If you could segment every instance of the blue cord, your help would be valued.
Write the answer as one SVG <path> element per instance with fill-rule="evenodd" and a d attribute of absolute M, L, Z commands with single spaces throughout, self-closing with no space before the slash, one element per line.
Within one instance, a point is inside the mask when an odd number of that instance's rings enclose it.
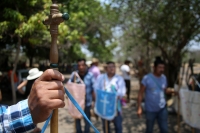
<path fill-rule="evenodd" d="M 88 122 L 92 127 L 94 129 L 95 133 L 100 133 L 94 126 L 88 118 L 82 109 L 79 105 L 75 100 L 73 97 L 65 87 L 64 86 L 65 92 L 66 93 L 68 97 L 75 106 L 83 116 Z"/>
<path fill-rule="evenodd" d="M 52 112 L 46 121 L 42 129 L 41 133 L 44 133 L 47 127 L 52 116 Z"/>
<path fill-rule="evenodd" d="M 92 127 L 94 129 L 95 133 L 100 133 L 91 122 L 86 115 L 82 109 L 73 97 L 68 90 L 64 87 L 65 91 L 66 94 L 71 101 L 83 116 L 88 122 Z M 47 127 L 52 116 L 52 112 L 51 114 L 48 118 L 43 127 L 41 133 L 44 133 Z"/>

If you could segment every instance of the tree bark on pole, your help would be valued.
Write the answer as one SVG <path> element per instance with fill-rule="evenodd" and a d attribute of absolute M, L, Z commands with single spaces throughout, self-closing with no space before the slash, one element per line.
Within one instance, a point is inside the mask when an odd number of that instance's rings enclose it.
<path fill-rule="evenodd" d="M 63 22 L 64 20 L 68 20 L 69 19 L 69 15 L 65 13 L 64 14 L 60 13 L 58 9 L 57 0 L 52 0 L 52 4 L 50 8 L 50 16 L 42 22 L 46 25 L 50 25 L 51 42 L 50 53 L 50 67 L 58 70 L 58 50 L 57 46 L 58 28 L 59 24 Z M 53 113 L 50 124 L 50 132 L 53 133 L 58 133 L 58 109 L 55 109 L 53 112 Z"/>

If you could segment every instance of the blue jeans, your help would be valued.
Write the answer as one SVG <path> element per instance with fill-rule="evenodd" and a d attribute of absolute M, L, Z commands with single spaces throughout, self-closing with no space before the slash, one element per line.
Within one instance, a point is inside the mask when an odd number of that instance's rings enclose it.
<path fill-rule="evenodd" d="M 115 128 L 115 133 L 122 133 L 122 117 L 120 113 L 118 113 L 118 115 L 112 120 L 114 124 Z M 105 127 L 106 127 L 105 119 L 102 119 L 102 124 L 104 133 L 106 133 Z M 111 133 L 110 128 L 110 122 L 112 121 L 107 121 L 108 127 L 107 125 L 108 129 L 108 133 Z"/>
<path fill-rule="evenodd" d="M 168 116 L 167 108 L 166 107 L 157 112 L 150 112 L 146 111 L 146 133 L 153 133 L 153 129 L 155 121 L 156 120 L 157 120 L 159 128 L 160 128 L 160 133 L 168 133 L 168 126 L 167 122 Z"/>
<path fill-rule="evenodd" d="M 76 133 L 83 133 L 81 127 L 81 119 L 77 119 L 75 120 L 76 122 Z M 84 133 L 90 133 L 90 125 L 84 118 L 85 124 Z M 84 111 L 90 121 L 90 115 L 91 117 L 90 110 L 91 106 L 86 106 Z"/>

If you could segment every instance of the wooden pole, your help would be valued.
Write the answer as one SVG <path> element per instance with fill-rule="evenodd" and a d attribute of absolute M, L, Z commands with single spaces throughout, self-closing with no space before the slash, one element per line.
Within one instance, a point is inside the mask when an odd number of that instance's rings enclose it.
<path fill-rule="evenodd" d="M 108 133 L 108 122 L 109 121 L 105 120 L 105 129 L 106 133 Z"/>
<path fill-rule="evenodd" d="M 50 55 L 50 67 L 58 70 L 58 50 L 57 45 L 58 29 L 58 25 L 65 20 L 67 20 L 69 19 L 69 15 L 65 13 L 66 14 L 59 13 L 57 2 L 57 0 L 52 0 L 52 4 L 50 8 L 50 13 L 49 17 L 45 20 L 42 22 L 46 25 L 50 25 L 51 42 Z M 50 124 L 50 132 L 53 133 L 58 133 L 58 109 L 55 109 L 53 112 L 53 113 Z"/>
<path fill-rule="evenodd" d="M 76 119 L 74 119 L 74 133 L 76 133 Z M 76 83 L 76 75 L 74 73 L 74 83 Z"/>
<path fill-rule="evenodd" d="M 195 89 L 195 80 L 192 76 L 192 91 L 196 90 Z M 192 127 L 191 126 L 192 133 L 195 133 L 195 129 Z"/>
<path fill-rule="evenodd" d="M 178 97 L 178 113 L 177 117 L 178 121 L 178 133 L 180 133 L 180 99 Z M 179 79 L 178 92 L 179 92 L 181 86 L 180 83 L 180 77 Z"/>
<path fill-rule="evenodd" d="M 182 82 L 184 78 L 185 67 L 185 63 L 183 63 L 182 70 L 182 76 L 180 77 L 179 75 L 178 85 L 179 83 L 178 88 L 178 94 L 182 85 Z M 178 113 L 177 117 L 178 121 L 178 133 L 180 133 L 180 128 L 181 130 L 180 123 L 180 99 L 178 96 Z M 181 70 L 180 69 L 180 71 L 181 71 Z"/>
<path fill-rule="evenodd" d="M 76 133 L 76 119 L 74 119 L 74 133 Z"/>
<path fill-rule="evenodd" d="M 109 121 L 105 120 L 105 129 L 106 133 L 108 133 L 108 122 Z M 104 78 L 104 88 L 106 91 L 106 83 Z"/>

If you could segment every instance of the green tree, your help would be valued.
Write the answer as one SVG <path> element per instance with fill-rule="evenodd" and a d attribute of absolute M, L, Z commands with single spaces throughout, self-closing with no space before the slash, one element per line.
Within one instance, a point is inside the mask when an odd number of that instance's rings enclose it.
<path fill-rule="evenodd" d="M 116 46 L 115 40 L 113 40 L 112 28 L 115 27 L 116 23 L 114 22 L 117 18 L 116 11 L 109 5 L 102 5 L 101 2 L 95 0 L 91 1 L 79 0 L 68 1 L 64 1 L 60 0 L 61 4 L 61 8 L 62 12 L 69 12 L 70 16 L 70 17 L 69 21 L 65 22 L 65 26 L 61 25 L 60 32 L 60 42 L 58 43 L 65 44 L 61 46 L 65 48 L 62 50 L 66 52 L 65 56 L 70 57 L 73 61 L 83 56 L 84 57 L 79 50 L 80 45 L 87 45 L 89 50 L 93 53 L 93 55 L 103 61 L 109 60 L 113 57 L 112 52 L 112 48 L 113 50 Z M 74 50 L 78 50 L 77 52 L 73 51 Z M 68 50 L 69 47 L 73 47 Z M 75 55 L 72 54 L 74 53 Z M 75 56 L 78 55 L 80 56 Z"/>
<path fill-rule="evenodd" d="M 124 0 L 122 1 L 114 0 L 116 5 L 118 5 L 119 13 L 121 13 L 121 21 L 121 26 L 124 31 L 124 38 L 129 37 L 128 41 L 132 40 L 132 43 L 129 43 L 128 46 L 133 45 L 141 45 L 151 47 L 151 49 L 157 49 L 160 51 L 161 55 L 166 62 L 166 74 L 168 78 L 168 86 L 173 87 L 178 75 L 182 61 L 183 56 L 186 51 L 185 46 L 188 45 L 191 40 L 195 40 L 199 41 L 200 19 L 200 14 L 199 9 L 200 7 L 199 0 L 181 0 L 177 1 L 171 0 L 146 0 L 130 1 Z"/>
<path fill-rule="evenodd" d="M 113 8 L 108 5 L 103 5 L 98 1 L 93 0 L 91 1 L 77 0 L 69 1 L 63 0 L 59 0 L 60 12 L 69 12 L 70 16 L 70 20 L 64 23 L 59 26 L 59 32 L 58 45 L 60 56 L 63 55 L 62 60 L 66 58 L 71 62 L 72 62 L 78 58 L 86 56 L 81 52 L 80 46 L 83 44 L 88 45 L 89 50 L 93 52 L 94 56 L 101 59 L 103 61 L 112 58 L 112 50 L 116 45 L 115 40 L 113 40 L 112 29 L 116 23 L 113 23 L 117 17 Z M 2 48 L 1 51 L 6 51 L 11 53 L 16 52 L 15 60 L 12 76 L 13 77 L 17 66 L 18 58 L 20 52 L 20 48 L 22 47 L 30 61 L 31 64 L 33 57 L 42 58 L 46 58 L 48 53 L 46 49 L 50 48 L 50 35 L 48 29 L 42 22 L 49 13 L 49 9 L 51 4 L 52 4 L 50 0 L 34 0 L 24 1 L 26 0 L 18 1 L 11 0 L 7 1 L 0 1 L 0 8 L 1 6 L 0 12 L 2 16 L 0 19 L 0 26 L 2 27 L 0 30 L 0 43 Z M 12 77 L 13 97 L 13 101 L 15 104 L 15 95 L 13 78 Z"/>
<path fill-rule="evenodd" d="M 14 74 L 16 70 L 19 55 L 20 51 L 20 45 L 21 47 L 23 37 L 24 37 L 33 33 L 36 28 L 40 28 L 40 25 L 38 25 L 38 21 L 33 21 L 37 19 L 36 15 L 40 16 L 40 14 L 37 14 L 39 10 L 43 10 L 43 6 L 42 6 L 44 1 L 38 1 L 32 0 L 28 1 L 24 0 L 20 1 L 8 0 L 10 1 L 1 1 L 0 4 L 0 13 L 2 17 L 0 19 L 0 26 L 2 27 L 0 31 L 0 42 L 2 46 L 4 49 L 2 50 L 7 50 L 6 45 L 10 45 L 11 49 L 8 51 L 13 51 L 13 48 L 17 47 L 16 48 L 15 52 L 16 54 L 14 62 L 14 67 L 12 71 L 11 78 L 12 89 L 13 99 L 13 103 L 16 103 L 16 95 L 14 85 Z"/>

